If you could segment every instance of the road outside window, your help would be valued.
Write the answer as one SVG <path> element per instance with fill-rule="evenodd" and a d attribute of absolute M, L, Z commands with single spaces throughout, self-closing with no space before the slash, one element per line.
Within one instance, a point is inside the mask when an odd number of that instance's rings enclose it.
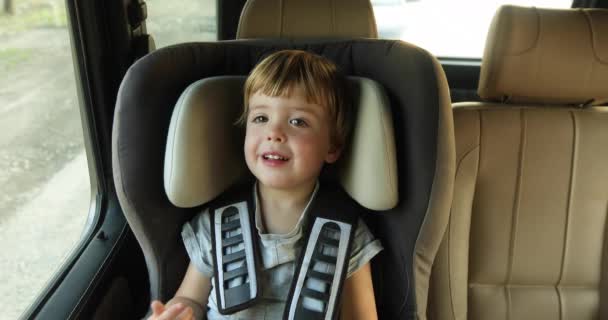
<path fill-rule="evenodd" d="M 414 44 L 427 50 L 438 57 L 469 58 L 482 58 L 487 33 L 492 18 L 499 7 L 504 4 L 509 4 L 523 6 L 533 6 L 545 8 L 570 8 L 573 0 L 463 0 L 459 1 L 451 0 L 371 0 L 380 38 L 399 39 Z"/>
<path fill-rule="evenodd" d="M 0 311 L 0 319 L 17 319 L 28 308 L 79 242 L 84 230 L 91 200 L 89 175 L 86 160 L 66 16 L 65 0 L 0 0 L 0 96 L 0 209 Z M 216 39 L 216 19 L 215 0 L 185 0 L 181 1 L 147 0 L 148 13 L 147 28 L 159 47 L 189 41 L 212 41 Z"/>
<path fill-rule="evenodd" d="M 87 163 L 84 151 L 83 138 L 66 18 L 65 0 L 5 0 L 0 8 L 0 127 L 2 131 L 0 135 L 0 253 L 0 319 L 16 319 L 27 309 L 78 243 L 85 226 L 91 198 Z"/>

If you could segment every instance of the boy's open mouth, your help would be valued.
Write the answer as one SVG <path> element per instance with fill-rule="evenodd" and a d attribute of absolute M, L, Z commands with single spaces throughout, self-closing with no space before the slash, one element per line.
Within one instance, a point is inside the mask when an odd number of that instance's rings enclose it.
<path fill-rule="evenodd" d="M 263 159 L 267 160 L 284 161 L 288 161 L 289 159 L 289 158 L 277 153 L 265 153 L 262 155 Z"/>

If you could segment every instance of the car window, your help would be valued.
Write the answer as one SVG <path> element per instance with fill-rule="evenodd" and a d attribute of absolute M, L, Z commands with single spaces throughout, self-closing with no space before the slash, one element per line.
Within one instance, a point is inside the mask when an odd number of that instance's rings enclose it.
<path fill-rule="evenodd" d="M 504 4 L 550 8 L 567 8 L 571 7 L 572 0 L 513 0 L 509 1 L 501 0 L 463 0 L 459 1 L 449 0 L 403 0 L 399 1 L 379 0 L 371 0 L 378 28 L 379 38 L 399 39 L 419 46 L 440 57 L 469 58 L 482 58 L 486 35 L 492 18 L 497 9 Z"/>
<path fill-rule="evenodd" d="M 153 36 L 157 48 L 159 48 L 178 43 L 189 42 L 212 41 L 217 40 L 216 4 L 216 0 L 182 1 L 147 0 L 148 16 L 146 22 L 148 33 Z"/>
<path fill-rule="evenodd" d="M 0 129 L 0 217 L 0 302 L 1 318 L 16 319 L 34 300 L 80 241 L 87 219 L 91 197 L 90 182 L 85 152 L 67 24 L 65 0 L 4 0 L 4 6 L 0 7 Z"/>

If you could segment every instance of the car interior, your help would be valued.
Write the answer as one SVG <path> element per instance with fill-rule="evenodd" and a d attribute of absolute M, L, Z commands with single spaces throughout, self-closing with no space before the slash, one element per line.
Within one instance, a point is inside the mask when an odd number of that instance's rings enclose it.
<path fill-rule="evenodd" d="M 284 49 L 303 49 L 329 58 L 349 77 L 356 114 L 352 141 L 344 157 L 322 178 L 336 181 L 367 211 L 362 217 L 385 248 L 371 263 L 378 319 L 608 319 L 608 275 L 607 258 L 608 172 L 602 165 L 608 161 L 608 1 L 574 1 L 572 9 L 548 9 L 507 5 L 500 7 L 491 22 L 482 61 L 444 59 L 402 40 L 379 39 L 375 16 L 369 0 L 253 0 L 217 1 L 218 41 L 181 43 L 156 49 L 153 35 L 146 31 L 147 6 L 144 0 L 101 2 L 67 1 L 83 119 L 86 127 L 91 172 L 98 189 L 96 227 L 83 246 L 25 314 L 24 319 L 140 319 L 149 316 L 149 303 L 155 299 L 166 301 L 173 297 L 189 262 L 180 234 L 182 225 L 200 212 L 204 205 L 235 183 L 249 179 L 242 154 L 244 131 L 233 124 L 242 107 L 242 83 L 255 64 L 270 53 Z"/>

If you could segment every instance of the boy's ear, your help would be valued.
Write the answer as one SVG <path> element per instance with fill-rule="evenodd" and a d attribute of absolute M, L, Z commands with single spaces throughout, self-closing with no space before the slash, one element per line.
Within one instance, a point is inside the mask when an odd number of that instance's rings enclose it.
<path fill-rule="evenodd" d="M 325 161 L 325 162 L 330 164 L 336 162 L 339 158 L 341 154 L 342 150 L 342 147 L 333 145 L 329 151 L 326 156 Z"/>

